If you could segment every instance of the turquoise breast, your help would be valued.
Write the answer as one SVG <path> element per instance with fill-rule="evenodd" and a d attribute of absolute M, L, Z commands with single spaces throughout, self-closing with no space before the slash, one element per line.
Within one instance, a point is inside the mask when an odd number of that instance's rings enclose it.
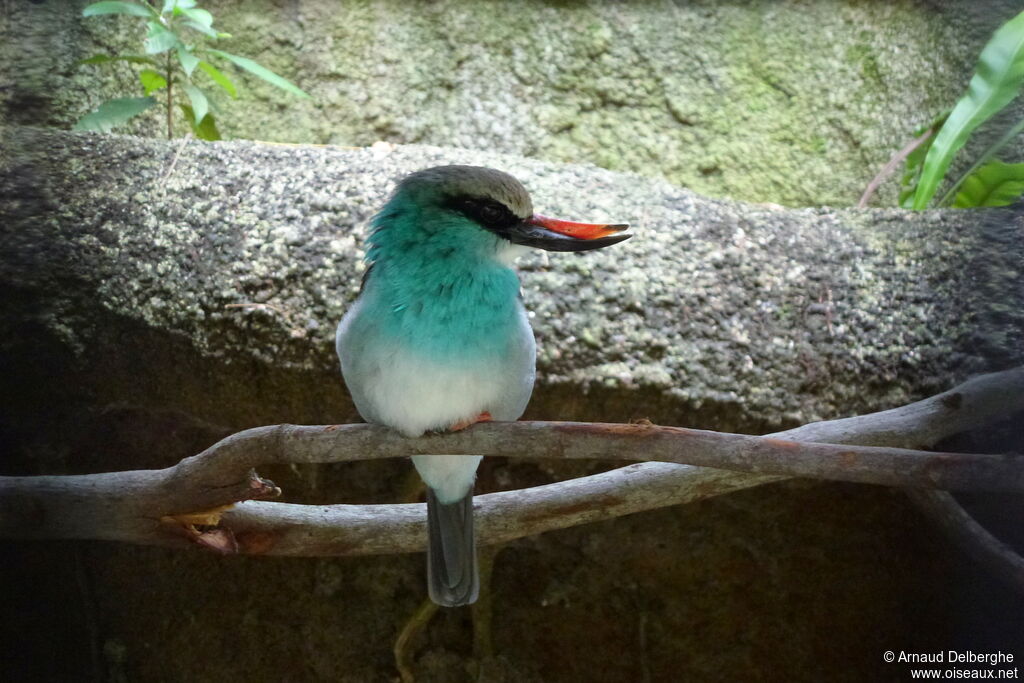
<path fill-rule="evenodd" d="M 518 313 L 517 307 L 518 279 L 512 270 L 495 262 L 478 264 L 474 268 L 454 267 L 450 264 L 426 264 L 413 270 L 406 266 L 392 273 L 393 263 L 376 263 L 367 299 L 371 315 L 386 338 L 435 361 L 481 359 L 506 355 L 510 341 L 517 339 Z"/>

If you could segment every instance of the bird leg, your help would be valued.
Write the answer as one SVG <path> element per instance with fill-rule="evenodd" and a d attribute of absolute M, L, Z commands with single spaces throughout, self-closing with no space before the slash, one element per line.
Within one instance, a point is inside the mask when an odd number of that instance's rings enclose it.
<path fill-rule="evenodd" d="M 460 431 L 474 424 L 481 422 L 487 422 L 492 421 L 492 417 L 489 412 L 485 411 L 473 418 L 459 421 L 451 426 L 448 431 L 453 432 Z"/>

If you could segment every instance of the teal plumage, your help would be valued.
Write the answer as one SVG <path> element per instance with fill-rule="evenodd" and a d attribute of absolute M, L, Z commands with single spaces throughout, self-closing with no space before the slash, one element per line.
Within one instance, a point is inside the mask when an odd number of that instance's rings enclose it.
<path fill-rule="evenodd" d="M 460 362 L 468 358 L 499 354 L 504 351 L 518 321 L 516 296 L 520 286 L 517 276 L 509 266 L 495 258 L 502 248 L 500 238 L 484 231 L 468 218 L 441 208 L 433 201 L 423 207 L 406 194 L 395 194 L 374 221 L 366 256 L 374 271 L 367 281 L 368 306 L 387 334 L 432 357 Z"/>
<path fill-rule="evenodd" d="M 525 245 L 563 251 L 599 248 L 625 239 L 621 226 L 577 224 L 534 215 L 528 193 L 514 178 L 496 170 L 467 166 L 447 166 L 422 170 L 405 178 L 373 221 L 366 252 L 367 270 L 360 296 L 338 326 L 337 349 L 347 387 L 362 417 L 413 438 L 429 430 L 459 429 L 482 419 L 515 420 L 524 412 L 534 384 L 535 342 L 519 293 L 519 281 L 511 265 Z M 433 601 L 450 607 L 476 601 L 478 584 L 472 516 L 472 489 L 480 456 L 427 455 L 411 458 L 428 488 L 428 585 Z"/>

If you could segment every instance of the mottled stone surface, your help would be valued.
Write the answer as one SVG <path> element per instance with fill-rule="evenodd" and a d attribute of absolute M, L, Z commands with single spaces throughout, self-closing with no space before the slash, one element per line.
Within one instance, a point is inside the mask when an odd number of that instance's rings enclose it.
<path fill-rule="evenodd" d="M 412 6 L 399 0 L 350 3 L 260 0 L 204 3 L 233 38 L 220 43 L 221 49 L 255 58 L 305 88 L 315 99 L 301 101 L 222 63 L 243 89 L 234 101 L 198 71 L 194 82 L 211 94 L 226 137 L 361 146 L 380 140 L 492 150 L 562 162 L 590 162 L 606 168 L 662 177 L 707 195 L 796 206 L 852 205 L 875 172 L 912 137 L 912 131 L 955 102 L 969 79 L 978 53 L 993 30 L 1020 9 L 1013 0 L 754 2 L 497 2 L 452 0 Z M 98 53 L 141 52 L 141 22 L 133 18 L 79 18 L 80 2 L 22 3 L 12 15 L 4 50 L 17 85 L 0 93 L 12 122 L 67 127 L 108 97 L 141 96 L 135 65 L 76 66 L 75 61 Z M 164 135 L 163 114 L 155 110 L 128 129 L 136 134 Z M 880 195 L 884 204 L 895 202 L 893 184 Z"/>
<path fill-rule="evenodd" d="M 949 386 L 966 374 L 1022 362 L 1024 242 L 1020 218 L 1013 210 L 935 212 L 800 210 L 706 199 L 660 180 L 498 154 L 416 146 L 386 150 L 167 142 L 21 128 L 7 130 L 0 170 L 0 367 L 0 433 L 12 447 L 0 463 L 3 474 L 81 472 L 168 466 L 235 429 L 262 423 L 355 420 L 332 356 L 333 327 L 358 289 L 365 224 L 399 175 L 423 166 L 452 162 L 489 164 L 512 172 L 531 189 L 537 210 L 566 217 L 631 221 L 637 237 L 608 250 L 587 255 L 532 255 L 522 262 L 522 281 L 540 345 L 539 379 L 529 417 L 623 421 L 642 416 L 666 424 L 755 431 L 889 407 Z M 485 681 L 786 680 L 883 680 L 905 674 L 881 661 L 884 649 L 1015 648 L 1024 633 L 1022 603 L 956 554 L 894 490 L 790 481 L 713 500 L 520 540 L 503 549 L 494 571 L 493 657 L 479 655 Z M 394 680 L 391 650 L 397 631 L 425 594 L 421 556 L 301 560 L 221 557 L 97 543 L 9 544 L 1 551 L 0 584 L 11 588 L 0 623 L 6 670 L 29 680 Z M 408 496 L 414 476 L 407 462 L 264 469 L 295 503 L 394 502 Z M 467 610 L 446 611 L 414 643 L 418 681 L 472 681 L 472 633 Z M 477 491 L 528 486 L 598 469 L 597 463 L 545 464 L 488 458 Z"/>
<path fill-rule="evenodd" d="M 310 372 L 334 371 L 333 328 L 357 292 L 363 267 L 360 248 L 369 219 L 399 176 L 418 168 L 453 162 L 495 165 L 513 173 L 531 190 L 538 211 L 580 219 L 629 221 L 637 236 L 611 250 L 579 255 L 533 253 L 521 263 L 525 299 L 539 340 L 539 386 L 544 390 L 643 395 L 665 415 L 720 419 L 735 427 L 762 429 L 891 406 L 949 386 L 966 371 L 982 371 L 1020 358 L 1021 302 L 1021 225 L 1012 212 L 941 212 L 793 210 L 705 199 L 667 183 L 590 168 L 566 166 L 492 154 L 415 146 L 386 150 L 269 146 L 249 143 L 185 144 L 24 129 L 8 136 L 12 157 L 4 173 L 8 204 L 5 285 L 38 293 L 50 285 L 56 269 L 74 285 L 36 311 L 39 320 L 78 353 L 84 353 L 98 320 L 107 315 L 133 320 L 153 330 L 184 337 L 197 353 L 229 363 L 252 362 Z"/>

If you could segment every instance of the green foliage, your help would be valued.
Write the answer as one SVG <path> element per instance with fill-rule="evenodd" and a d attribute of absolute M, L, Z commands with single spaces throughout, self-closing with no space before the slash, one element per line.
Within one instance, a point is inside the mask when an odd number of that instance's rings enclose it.
<path fill-rule="evenodd" d="M 966 94 L 959 100 L 929 146 L 916 183 L 912 185 L 913 197 L 909 208 L 924 209 L 933 198 L 955 155 L 978 127 L 1000 111 L 1019 94 L 1024 77 L 1024 11 L 998 28 L 983 50 Z M 911 172 L 911 158 L 907 159 L 907 171 Z"/>
<path fill-rule="evenodd" d="M 197 69 L 231 97 L 237 97 L 238 91 L 233 81 L 210 61 L 211 57 L 236 66 L 295 96 L 309 98 L 308 94 L 287 80 L 253 60 L 209 47 L 205 42 L 227 39 L 231 36 L 214 28 L 214 17 L 210 12 L 197 6 L 196 0 L 166 0 L 159 12 L 146 2 L 119 2 L 107 1 L 94 3 L 83 9 L 83 16 L 124 15 L 144 18 L 145 35 L 142 42 L 146 55 L 96 55 L 80 61 L 80 66 L 124 62 L 146 66 L 137 74 L 146 97 L 113 99 L 106 102 L 76 123 L 75 129 L 108 131 L 124 124 L 156 103 L 151 93 L 165 91 L 164 103 L 167 113 L 168 137 L 173 137 L 170 113 L 182 92 L 189 103 L 178 102 L 195 135 L 203 140 L 216 140 L 221 138 L 212 111 L 216 103 L 193 79 Z"/>
<path fill-rule="evenodd" d="M 994 160 L 982 166 L 966 177 L 952 205 L 959 208 L 1004 206 L 1013 203 L 1024 191 L 1024 163 L 1009 164 Z"/>
<path fill-rule="evenodd" d="M 229 94 L 233 98 L 237 96 L 237 90 L 231 80 L 227 78 L 224 74 L 211 64 L 201 60 L 197 66 L 203 71 L 217 84 Z"/>
<path fill-rule="evenodd" d="M 139 72 L 139 78 L 147 96 L 153 92 L 167 87 L 167 80 L 159 72 L 149 69 Z"/>
<path fill-rule="evenodd" d="M 986 164 L 1001 150 L 1024 130 L 1024 119 L 1009 129 L 993 144 L 981 154 L 968 170 L 964 172 L 958 180 L 952 184 L 947 192 L 939 201 L 939 206 L 949 206 L 962 184 L 969 178 L 982 166 Z"/>
<path fill-rule="evenodd" d="M 234 63 L 244 69 L 277 87 L 300 97 L 309 98 L 309 95 L 288 81 L 250 59 L 231 54 L 218 50 L 210 50 L 211 54 L 217 55 Z"/>
<path fill-rule="evenodd" d="M 149 17 L 155 14 L 151 9 L 133 2 L 125 2 L 107 1 L 105 2 L 98 2 L 88 6 L 83 11 L 83 16 L 87 17 L 92 16 L 115 14 L 132 15 L 136 16 Z"/>
<path fill-rule="evenodd" d="M 119 98 L 106 101 L 95 111 L 85 116 L 75 124 L 74 130 L 82 130 L 108 132 L 117 126 L 122 125 L 135 116 L 145 111 L 157 103 L 153 97 L 143 97 L 141 98 Z"/>
<path fill-rule="evenodd" d="M 190 79 L 196 67 L 201 60 L 182 46 L 179 46 L 177 52 L 180 65 Z"/>
<path fill-rule="evenodd" d="M 201 90 L 187 83 L 184 87 L 189 99 L 194 112 L 194 122 L 198 125 L 201 121 L 209 113 L 209 106 L 207 98 Z"/>
<path fill-rule="evenodd" d="M 179 39 L 177 35 L 166 27 L 158 20 L 154 21 L 152 20 L 147 22 L 148 33 L 144 42 L 146 54 L 157 54 L 165 52 L 179 44 Z"/>
<path fill-rule="evenodd" d="M 906 157 L 904 174 L 901 179 L 901 189 L 899 195 L 899 203 L 901 207 L 909 209 L 912 207 L 925 159 L 935 140 L 935 132 L 943 126 L 951 110 L 946 110 L 929 123 L 920 127 L 914 131 L 915 138 L 919 138 L 927 133 L 930 136 Z"/>
<path fill-rule="evenodd" d="M 197 138 L 205 140 L 220 140 L 221 136 L 212 115 L 208 114 L 199 121 L 198 125 L 195 121 L 195 115 L 192 107 L 181 103 L 180 107 L 194 134 Z"/>

